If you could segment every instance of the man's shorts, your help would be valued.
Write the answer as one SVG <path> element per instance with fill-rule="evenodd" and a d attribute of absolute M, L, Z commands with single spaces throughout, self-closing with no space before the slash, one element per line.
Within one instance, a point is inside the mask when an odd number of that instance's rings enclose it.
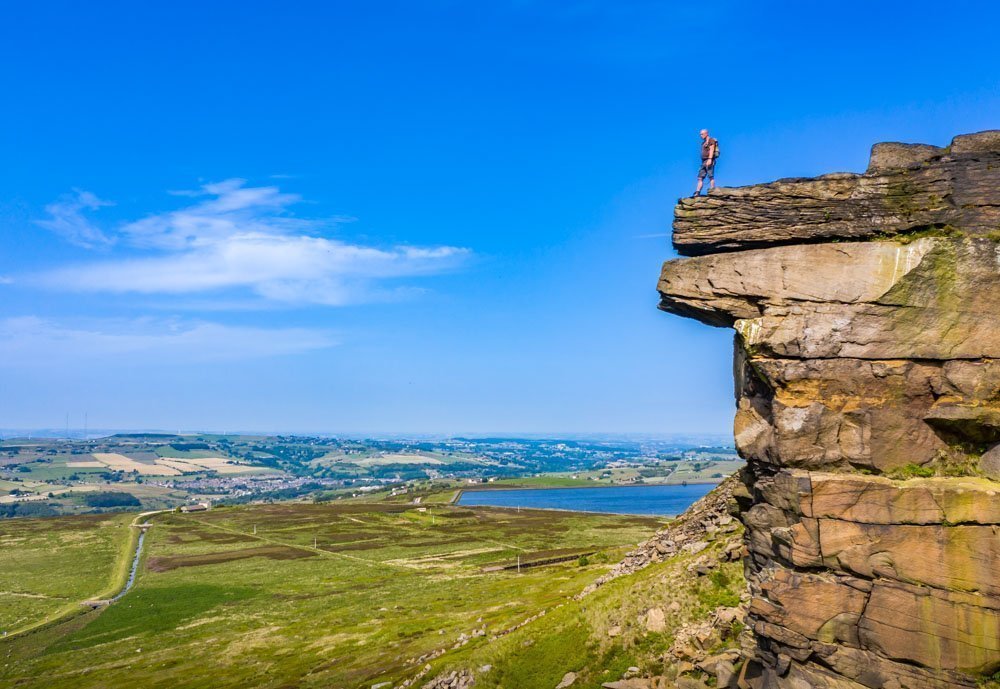
<path fill-rule="evenodd" d="M 714 174 L 715 162 L 714 160 L 710 163 L 707 161 L 703 161 L 698 173 L 698 179 L 701 180 L 707 176 L 710 180 L 714 180 Z"/>

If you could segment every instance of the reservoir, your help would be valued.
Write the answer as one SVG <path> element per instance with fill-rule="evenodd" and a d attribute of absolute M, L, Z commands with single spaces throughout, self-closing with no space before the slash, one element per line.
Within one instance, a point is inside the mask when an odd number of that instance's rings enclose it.
<path fill-rule="evenodd" d="M 621 486 L 574 488 L 512 489 L 464 491 L 457 504 L 465 506 L 490 506 L 510 508 L 536 508 L 638 515 L 675 516 L 683 512 L 692 504 L 713 489 L 718 484 L 690 484 L 684 485 Z"/>

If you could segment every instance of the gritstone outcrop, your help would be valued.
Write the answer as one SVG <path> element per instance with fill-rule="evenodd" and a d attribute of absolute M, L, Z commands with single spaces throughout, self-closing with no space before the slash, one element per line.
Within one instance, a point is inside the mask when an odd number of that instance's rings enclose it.
<path fill-rule="evenodd" d="M 1000 131 L 957 136 L 949 147 L 877 143 L 865 174 L 835 174 L 712 192 L 710 196 L 680 201 L 675 214 L 674 245 L 684 258 L 665 263 L 660 281 L 661 309 L 735 330 L 736 444 L 748 464 L 738 496 L 749 554 L 746 565 L 752 596 L 748 618 L 755 637 L 753 657 L 743 666 L 742 687 L 935 688 L 974 686 L 1000 668 L 1000 226 Z"/>

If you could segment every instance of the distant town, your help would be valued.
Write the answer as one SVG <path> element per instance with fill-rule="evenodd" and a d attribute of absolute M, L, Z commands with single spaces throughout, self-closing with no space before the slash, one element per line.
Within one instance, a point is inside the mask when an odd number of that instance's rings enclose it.
<path fill-rule="evenodd" d="M 557 487 L 717 482 L 743 465 L 731 444 L 710 436 L 654 439 L 465 437 L 433 439 L 361 439 L 330 437 L 212 434 L 118 433 L 96 438 L 31 437 L 30 433 L 0 441 L 0 517 L 49 516 L 129 509 L 157 509 L 290 500 L 324 501 L 433 492 L 450 488 Z"/>

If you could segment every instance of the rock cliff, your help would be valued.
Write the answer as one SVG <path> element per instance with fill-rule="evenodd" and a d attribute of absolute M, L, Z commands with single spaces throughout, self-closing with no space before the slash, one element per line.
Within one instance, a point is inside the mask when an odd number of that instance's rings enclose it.
<path fill-rule="evenodd" d="M 736 444 L 748 464 L 737 496 L 749 554 L 745 561 L 751 594 L 748 622 L 756 641 L 740 682 L 747 688 L 919 688 L 972 687 L 1000 670 L 1000 222 L 1000 130 L 956 137 L 948 148 L 890 143 L 875 145 L 865 174 L 835 174 L 712 192 L 711 196 L 680 200 L 675 213 L 674 244 L 684 258 L 665 263 L 659 284 L 662 310 L 735 329 Z"/>

